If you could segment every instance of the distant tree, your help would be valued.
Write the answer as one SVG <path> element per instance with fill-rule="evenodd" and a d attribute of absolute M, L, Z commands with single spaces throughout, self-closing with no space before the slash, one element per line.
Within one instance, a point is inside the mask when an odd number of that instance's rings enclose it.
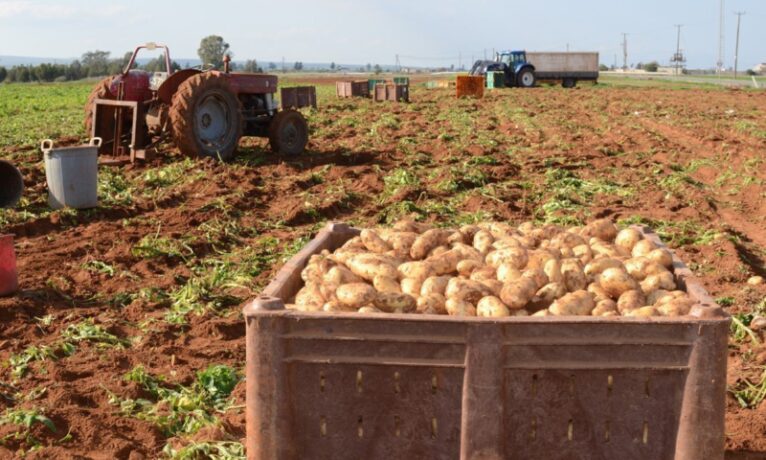
<path fill-rule="evenodd" d="M 366 66 L 366 71 L 369 72 L 371 71 L 372 67 L 373 66 L 369 63 L 367 63 Z"/>
<path fill-rule="evenodd" d="M 76 80 L 83 78 L 83 73 L 82 66 L 79 60 L 75 60 L 67 67 L 65 75 L 67 80 L 71 81 Z"/>
<path fill-rule="evenodd" d="M 382 73 L 383 70 L 380 65 L 376 64 L 375 63 L 374 70 L 375 74 L 379 74 Z"/>
<path fill-rule="evenodd" d="M 274 62 L 270 62 L 268 65 L 268 67 L 270 70 L 274 70 L 278 67 L 277 66 Z"/>
<path fill-rule="evenodd" d="M 657 72 L 659 68 L 659 63 L 656 61 L 652 61 L 643 65 L 644 70 L 648 72 Z"/>
<path fill-rule="evenodd" d="M 221 68 L 223 65 L 223 57 L 227 54 L 232 55 L 229 51 L 230 45 L 224 41 L 223 37 L 215 35 L 211 35 L 202 39 L 198 51 L 198 55 L 203 65 L 209 64 L 216 68 Z"/>
<path fill-rule="evenodd" d="M 336 66 L 335 62 L 331 62 L 330 67 L 330 69 L 334 71 L 336 68 Z"/>
<path fill-rule="evenodd" d="M 8 72 L 6 68 L 2 66 L 0 66 L 0 83 L 1 83 L 6 79 Z"/>
<path fill-rule="evenodd" d="M 599 66 L 599 70 L 602 71 L 608 71 L 609 69 L 609 67 L 604 64 L 600 64 Z"/>
<path fill-rule="evenodd" d="M 109 68 L 109 60 L 110 52 L 97 50 L 84 53 L 81 60 L 83 65 L 87 70 L 86 76 L 90 77 L 107 75 Z"/>
<path fill-rule="evenodd" d="M 454 71 L 454 66 L 455 68 L 454 64 L 451 64 L 450 67 L 450 71 Z"/>
<path fill-rule="evenodd" d="M 749 76 L 755 76 L 759 74 L 755 71 L 756 70 L 751 69 L 747 69 L 745 73 Z M 2 72 L 0 69 L 0 74 L 1 76 Z M 2 78 L 0 78 L 0 81 L 2 81 Z"/>
<path fill-rule="evenodd" d="M 143 66 L 142 65 L 142 69 L 151 72 L 163 72 L 167 71 L 164 56 L 160 56 L 154 59 L 153 59 Z M 175 61 L 171 60 L 171 68 L 174 72 L 181 69 L 181 66 Z"/>
<path fill-rule="evenodd" d="M 243 72 L 253 73 L 257 73 L 262 72 L 262 69 L 257 65 L 257 61 L 255 60 L 247 60 L 244 64 L 242 68 Z"/>
<path fill-rule="evenodd" d="M 300 61 L 296 61 L 294 64 L 293 68 L 295 71 L 299 71 L 303 70 L 303 63 Z"/>

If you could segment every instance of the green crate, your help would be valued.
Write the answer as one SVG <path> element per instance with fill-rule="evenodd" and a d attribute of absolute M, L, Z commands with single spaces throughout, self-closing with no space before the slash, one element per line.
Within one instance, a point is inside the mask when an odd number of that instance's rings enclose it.
<path fill-rule="evenodd" d="M 501 88 L 505 87 L 505 76 L 504 72 L 496 71 L 487 72 L 486 77 L 486 88 Z"/>
<path fill-rule="evenodd" d="M 409 77 L 394 77 L 393 80 L 394 84 L 399 85 L 404 85 L 408 86 L 410 83 Z"/>
<path fill-rule="evenodd" d="M 368 86 L 370 93 L 370 94 L 374 94 L 376 84 L 385 84 L 387 80 L 373 79 L 369 79 L 368 82 Z"/>

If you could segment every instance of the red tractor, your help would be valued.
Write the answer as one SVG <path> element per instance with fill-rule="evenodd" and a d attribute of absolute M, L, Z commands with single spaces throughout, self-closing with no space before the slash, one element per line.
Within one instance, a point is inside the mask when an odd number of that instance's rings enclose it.
<path fill-rule="evenodd" d="M 224 59 L 224 71 L 210 70 L 204 71 L 197 68 L 172 71 L 168 47 L 150 43 L 137 47 L 122 74 L 104 79 L 95 86 L 87 102 L 85 124 L 88 133 L 103 140 L 99 153 L 103 162 L 121 162 L 152 159 L 158 143 L 170 137 L 183 154 L 195 157 L 211 157 L 225 161 L 233 158 L 241 136 L 268 137 L 272 150 L 289 155 L 296 155 L 303 152 L 308 140 L 308 124 L 302 114 L 295 109 L 308 105 L 315 105 L 315 92 L 312 87 L 313 99 L 295 98 L 289 107 L 280 110 L 275 96 L 279 79 L 274 75 L 229 73 L 229 59 Z M 166 72 L 150 72 L 133 69 L 137 54 L 142 49 L 163 49 Z"/>

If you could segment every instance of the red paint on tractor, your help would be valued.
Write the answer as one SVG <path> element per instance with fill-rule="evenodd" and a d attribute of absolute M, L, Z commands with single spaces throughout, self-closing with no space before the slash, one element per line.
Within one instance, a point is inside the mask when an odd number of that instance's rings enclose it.
<path fill-rule="evenodd" d="M 145 71 L 133 69 L 126 74 L 115 76 L 111 83 L 109 91 L 114 97 L 119 97 L 119 84 L 123 83 L 123 96 L 121 100 L 140 102 L 152 99 L 152 92 L 150 89 L 150 73 Z"/>

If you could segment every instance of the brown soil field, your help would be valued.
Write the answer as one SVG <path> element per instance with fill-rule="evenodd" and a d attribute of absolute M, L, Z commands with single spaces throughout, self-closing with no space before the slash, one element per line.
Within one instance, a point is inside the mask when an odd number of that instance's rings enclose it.
<path fill-rule="evenodd" d="M 285 261 L 328 220 L 346 221 L 362 226 L 385 224 L 407 214 L 432 223 L 457 224 L 488 219 L 572 223 L 608 216 L 623 224 L 640 222 L 652 226 L 700 278 L 708 290 L 743 325 L 731 332 L 725 443 L 731 451 L 766 452 L 766 406 L 746 382 L 765 392 L 766 347 L 762 331 L 747 327 L 754 316 L 766 311 L 766 284 L 748 285 L 751 275 L 766 276 L 766 171 L 766 93 L 725 89 L 589 86 L 566 91 L 560 88 L 490 90 L 482 100 L 455 99 L 452 91 L 413 87 L 409 105 L 334 98 L 326 79 L 320 89 L 320 109 L 308 113 L 312 134 L 307 153 L 294 158 L 271 154 L 263 139 L 244 139 L 237 159 L 229 164 L 183 159 L 171 145 L 154 163 L 101 171 L 101 206 L 95 210 L 51 212 L 45 208 L 46 190 L 41 155 L 29 145 L 0 147 L 0 155 L 17 161 L 26 179 L 27 197 L 19 210 L 0 221 L 0 232 L 16 235 L 20 292 L 0 301 L 0 408 L 7 414 L 20 409 L 45 415 L 55 426 L 55 432 L 43 423 L 16 421 L 0 424 L 0 457 L 126 459 L 159 458 L 166 444 L 178 450 L 193 442 L 240 441 L 244 435 L 244 383 L 240 378 L 224 408 L 203 390 L 198 373 L 213 365 L 226 365 L 241 375 L 244 364 L 244 324 L 240 305 L 265 285 Z M 180 402 L 164 390 L 191 397 L 206 395 L 197 405 Z"/>

